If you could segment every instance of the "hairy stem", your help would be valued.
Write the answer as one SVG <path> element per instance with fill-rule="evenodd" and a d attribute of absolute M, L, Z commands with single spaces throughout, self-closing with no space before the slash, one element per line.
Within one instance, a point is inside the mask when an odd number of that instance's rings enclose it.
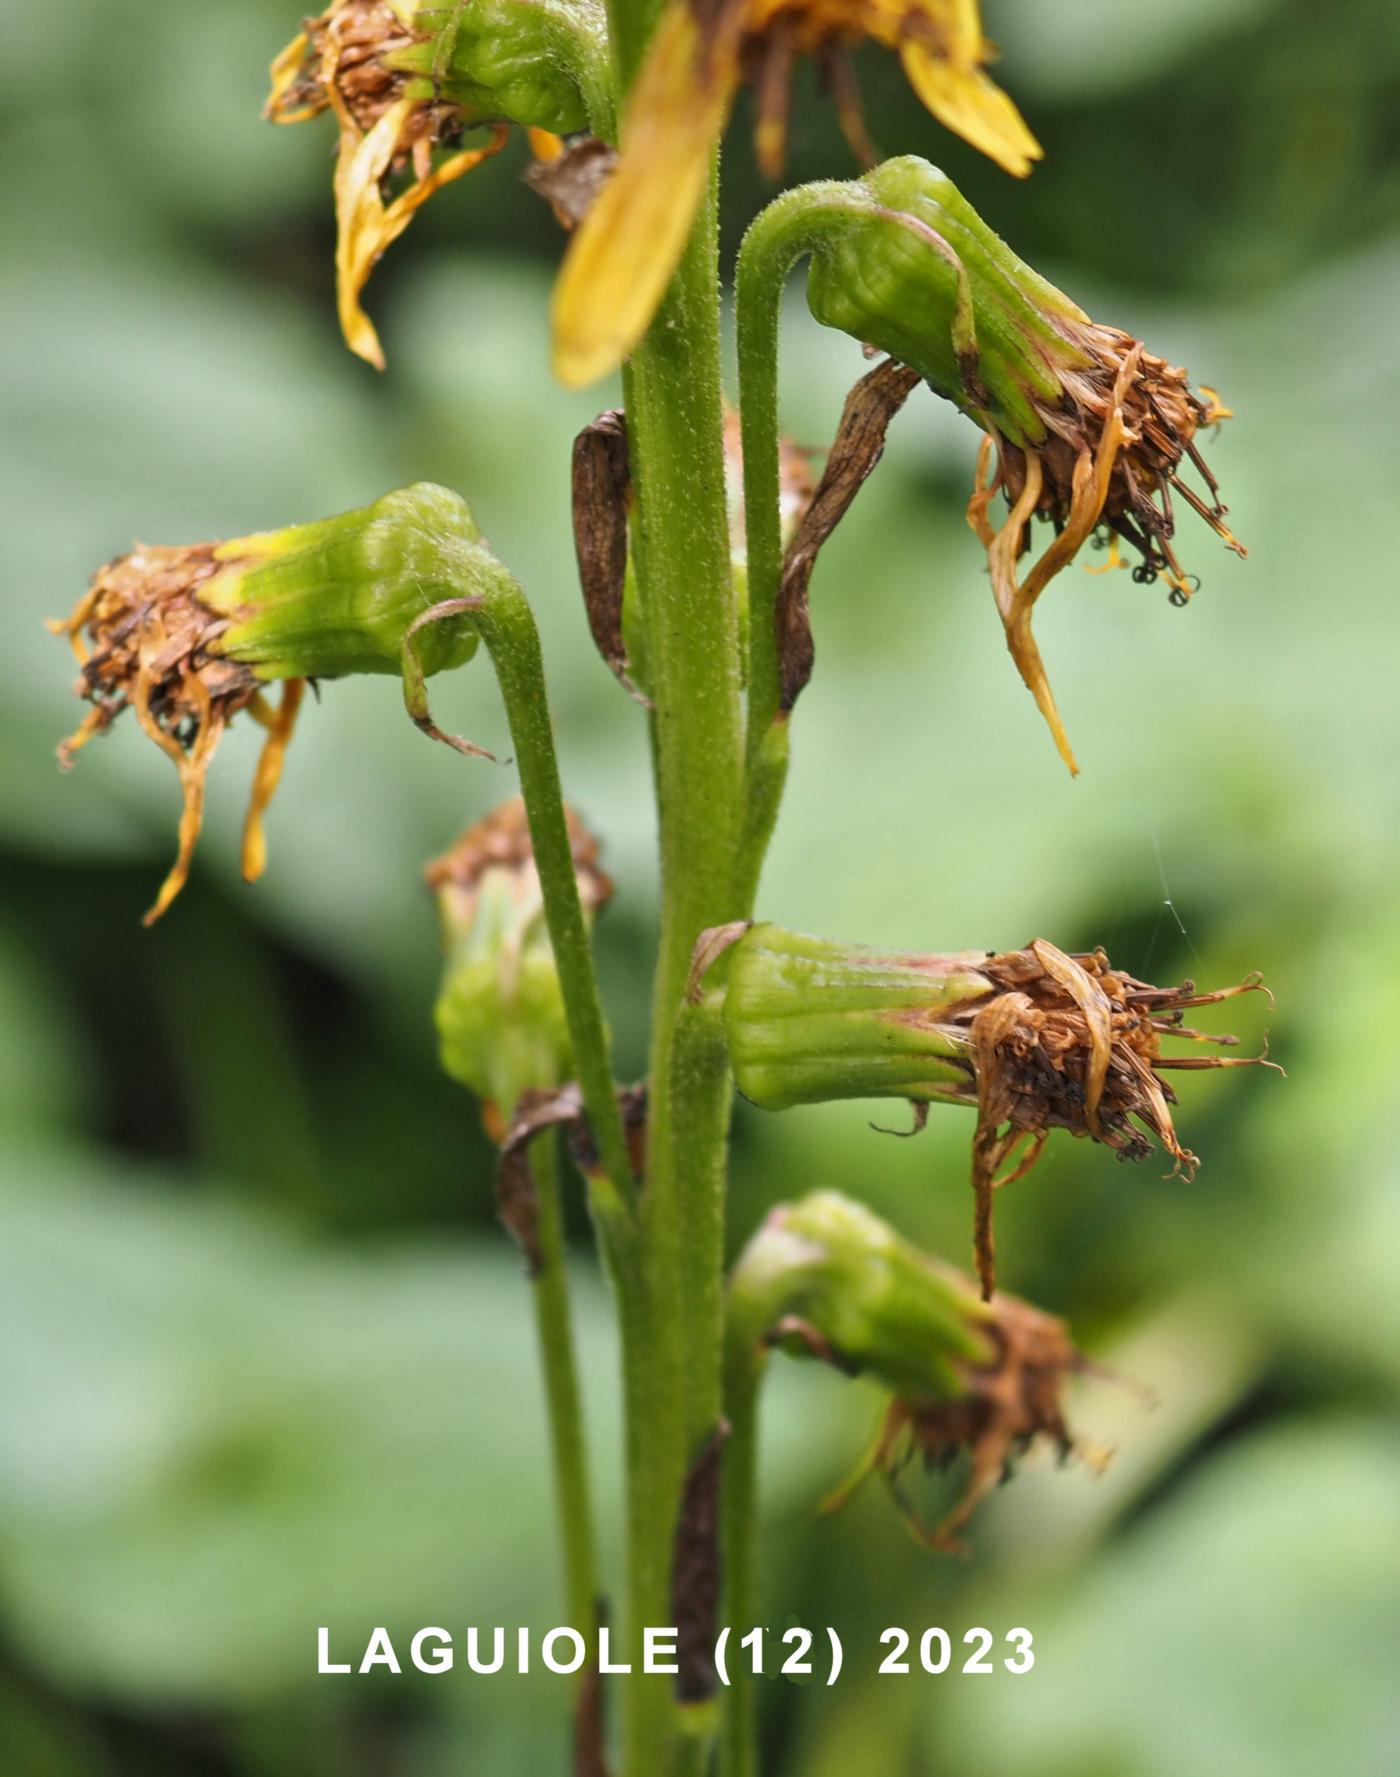
<path fill-rule="evenodd" d="M 541 888 L 548 929 L 559 975 L 572 1048 L 589 1123 L 608 1183 L 620 1206 L 631 1200 L 633 1181 L 611 1067 L 610 1044 L 599 997 L 591 943 L 581 906 L 552 733 L 539 637 L 529 605 L 517 583 L 502 568 L 472 615 L 491 656 L 504 700 Z M 595 1204 L 607 1211 L 606 1192 L 595 1182 Z"/>
<path fill-rule="evenodd" d="M 848 183 L 806 185 L 784 194 L 758 215 L 745 236 L 738 262 L 735 291 L 748 586 L 747 726 L 744 821 L 736 873 L 736 894 L 741 914 L 750 915 L 786 785 L 789 757 L 789 714 L 782 709 L 776 619 L 783 565 L 780 505 L 779 324 L 784 283 L 797 263 L 876 206 Z"/>
<path fill-rule="evenodd" d="M 596 1659 L 599 1600 L 592 1499 L 570 1311 L 560 1193 L 558 1141 L 551 1131 L 535 1139 L 531 1160 L 538 1207 L 537 1235 L 539 1268 L 532 1283 L 536 1328 L 546 1395 L 553 1462 L 556 1509 L 560 1531 L 569 1622 L 588 1638 L 591 1658 Z"/>
<path fill-rule="evenodd" d="M 724 1618 L 737 1640 L 757 1624 L 757 1463 L 759 1386 L 767 1354 L 755 1340 L 753 1327 L 732 1327 L 726 1340 L 724 1362 L 724 1408 L 730 1428 L 721 1496 L 721 1530 L 724 1553 Z M 757 1777 L 756 1691 L 753 1678 L 736 1669 L 727 1697 L 719 1767 L 721 1777 Z"/>

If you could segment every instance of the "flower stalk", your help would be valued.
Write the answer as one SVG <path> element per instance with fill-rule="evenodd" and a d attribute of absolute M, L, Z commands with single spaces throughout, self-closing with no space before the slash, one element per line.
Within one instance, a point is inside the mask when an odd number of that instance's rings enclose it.
<path fill-rule="evenodd" d="M 499 1146 L 506 1144 L 515 1107 L 524 1098 L 559 1086 L 574 1072 L 562 991 L 544 920 L 543 898 L 523 801 L 504 805 L 464 834 L 454 847 L 427 867 L 426 878 L 438 901 L 445 953 L 444 977 L 435 1012 L 444 1071 L 479 1095 L 486 1131 Z M 523 1161 L 528 1208 L 510 1202 L 502 1182 L 502 1218 L 518 1234 L 527 1262 L 547 1408 L 569 1621 L 586 1634 L 596 1663 L 600 1592 L 594 1537 L 592 1496 L 569 1299 L 557 1135 L 546 1129 L 536 1137 Z M 568 810 L 580 898 L 587 918 L 605 904 L 613 886 L 597 865 L 597 844 Z"/>

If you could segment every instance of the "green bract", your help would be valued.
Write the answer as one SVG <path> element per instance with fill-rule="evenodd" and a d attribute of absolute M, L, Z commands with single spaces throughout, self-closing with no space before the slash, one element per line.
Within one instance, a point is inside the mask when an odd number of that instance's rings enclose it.
<path fill-rule="evenodd" d="M 887 352 L 920 372 L 940 394 L 968 412 L 991 414 L 1006 435 L 1018 441 L 1041 439 L 1046 431 L 1030 396 L 1053 400 L 1061 393 L 1058 371 L 1089 362 L 1055 322 L 1088 320 L 1074 304 L 1022 261 L 992 232 L 943 173 L 916 155 L 888 160 L 846 188 L 854 199 L 841 226 L 826 228 L 811 261 L 806 292 L 815 319 Z M 970 385 L 959 355 L 956 327 L 962 280 L 970 297 L 979 390 Z M 923 228 L 898 225 L 900 215 Z M 840 188 L 813 187 L 824 194 Z"/>
<path fill-rule="evenodd" d="M 879 1097 L 966 1102 L 970 1080 L 965 1036 L 939 1019 L 942 1009 L 986 995 L 990 985 L 978 968 L 984 953 L 947 957 L 885 954 L 790 932 L 769 923 L 752 927 L 729 954 L 723 1014 L 737 1088 L 754 1103 L 771 1110 L 836 1099 Z"/>
<path fill-rule="evenodd" d="M 796 1355 L 828 1352 L 844 1368 L 869 1371 L 896 1393 L 943 1398 L 960 1391 L 959 1362 L 988 1362 L 993 1349 L 985 1329 L 992 1315 L 965 1280 L 916 1248 L 866 1207 L 834 1191 L 820 1191 L 775 1211 L 748 1244 L 731 1277 L 728 1310 L 730 1338 L 753 1345 L 778 1335 Z"/>
<path fill-rule="evenodd" d="M 388 494 L 371 505 L 329 519 L 224 544 L 218 554 L 234 568 L 218 575 L 202 592 L 204 603 L 232 620 L 214 645 L 221 655 L 249 666 L 259 679 L 332 678 L 357 673 L 402 674 L 404 645 L 412 624 L 435 604 L 471 593 L 474 583 L 500 574 L 465 503 L 452 492 L 427 482 Z M 477 651 L 478 634 L 464 617 L 449 617 L 425 627 L 415 640 L 425 677 L 467 663 Z"/>
<path fill-rule="evenodd" d="M 473 0 L 469 7 L 423 7 L 415 14 L 414 28 L 432 34 L 410 48 L 386 54 L 386 66 L 423 79 L 405 89 L 407 97 L 428 99 L 443 95 L 482 119 L 501 119 L 563 135 L 602 125 L 597 113 L 606 75 L 607 45 L 606 21 L 601 8 L 587 0 L 563 5 L 559 0 Z"/>

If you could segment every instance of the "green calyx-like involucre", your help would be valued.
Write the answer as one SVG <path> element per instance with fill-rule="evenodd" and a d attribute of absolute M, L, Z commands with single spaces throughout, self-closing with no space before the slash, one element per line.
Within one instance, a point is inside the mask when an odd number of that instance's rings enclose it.
<path fill-rule="evenodd" d="M 986 953 L 931 957 L 881 953 L 788 931 L 766 922 L 750 929 L 729 954 L 723 1007 L 732 1065 L 739 1090 L 762 1108 L 773 1110 L 842 1098 L 895 1097 L 924 1101 L 941 1098 L 966 1103 L 970 1085 L 967 1038 L 952 1019 L 940 1015 L 950 1008 L 987 995 L 991 986 L 981 970 Z"/>
<path fill-rule="evenodd" d="M 466 115 L 485 120 L 500 119 L 562 135 L 588 129 L 603 130 L 611 107 L 607 95 L 608 42 L 604 10 L 590 0 L 473 0 L 467 5 L 421 5 L 413 17 L 414 44 L 386 53 L 385 65 L 393 71 L 416 77 L 404 88 L 406 98 L 445 99 L 461 106 Z"/>
<path fill-rule="evenodd" d="M 218 547 L 214 560 L 228 565 L 201 591 L 203 602 L 230 621 L 210 645 L 220 656 L 248 665 L 259 679 L 331 678 L 360 673 L 401 674 L 405 641 L 414 622 L 435 605 L 479 591 L 503 572 L 483 543 L 469 509 L 456 493 L 422 482 L 387 495 L 369 506 L 326 520 L 237 540 Z M 476 631 L 461 617 L 432 624 L 422 631 L 417 647 L 425 677 L 467 663 L 479 646 Z"/>
<path fill-rule="evenodd" d="M 1088 316 L 1026 264 L 986 224 L 946 176 L 919 156 L 904 156 L 881 163 L 849 188 L 866 201 L 853 207 L 848 224 L 830 232 L 812 258 L 807 285 L 808 302 L 817 320 L 878 348 L 917 370 L 940 394 L 1018 443 L 1039 441 L 1046 429 L 1035 404 L 1056 402 L 1062 394 L 1061 372 L 1090 362 L 1063 324 L 1087 322 Z"/>
<path fill-rule="evenodd" d="M 914 1247 L 866 1207 L 834 1191 L 820 1191 L 774 1211 L 743 1252 L 729 1282 L 729 1337 L 754 1347 L 780 1341 L 796 1355 L 819 1356 L 847 1371 L 869 1372 L 896 1393 L 943 1399 L 959 1391 L 959 1365 L 990 1362 L 994 1348 L 987 1331 L 992 1312 L 979 1301 L 971 1282 Z"/>

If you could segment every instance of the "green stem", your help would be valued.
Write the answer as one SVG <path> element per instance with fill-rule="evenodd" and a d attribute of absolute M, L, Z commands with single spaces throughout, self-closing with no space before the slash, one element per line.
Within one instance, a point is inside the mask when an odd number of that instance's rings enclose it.
<path fill-rule="evenodd" d="M 538 1270 L 532 1281 L 536 1327 L 548 1409 L 557 1515 L 560 1529 L 569 1622 L 587 1636 L 592 1656 L 596 1659 L 599 1597 L 593 1526 L 593 1507 L 571 1323 L 559 1181 L 558 1139 L 548 1131 L 536 1139 L 532 1152 L 532 1169 L 538 1205 Z"/>
<path fill-rule="evenodd" d="M 650 1062 L 649 1154 L 641 1233 L 647 1349 L 638 1355 L 638 1394 L 628 1413 L 650 1415 L 635 1431 L 629 1458 L 641 1467 L 648 1504 L 630 1525 L 632 1624 L 670 1620 L 671 1548 L 684 1473 L 714 1428 L 720 1400 L 717 1295 L 722 1270 L 723 1194 L 731 1088 L 725 1056 L 711 1045 L 677 1045 L 692 951 L 701 929 L 734 918 L 733 875 L 742 797 L 742 729 L 738 618 L 730 567 L 723 464 L 715 207 L 711 191 L 667 298 L 627 371 L 627 410 L 636 494 L 633 539 L 646 642 L 662 870 L 660 927 Z M 628 1777 L 664 1777 L 680 1757 L 676 1712 L 668 1686 L 632 1679 L 626 1745 Z"/>
<path fill-rule="evenodd" d="M 599 997 L 591 943 L 581 906 L 552 733 L 540 644 L 533 614 L 518 584 L 501 568 L 471 615 L 491 655 L 505 705 L 540 880 L 548 929 L 560 980 L 571 1044 L 589 1123 L 608 1183 L 620 1206 L 630 1201 L 634 1185 L 611 1066 L 609 1040 Z M 595 1199 L 606 1212 L 606 1195 L 595 1182 Z"/>
<path fill-rule="evenodd" d="M 721 1530 L 724 1553 L 724 1621 L 731 1626 L 732 1640 L 744 1636 L 758 1621 L 756 1554 L 759 1386 L 768 1354 L 751 1327 L 735 1327 L 726 1339 L 724 1367 L 724 1409 L 731 1430 L 726 1449 L 721 1502 Z M 719 1767 L 721 1777 L 757 1777 L 756 1687 L 753 1677 L 736 1668 L 727 1697 Z"/>
<path fill-rule="evenodd" d="M 806 185 L 785 193 L 759 214 L 745 236 L 738 260 L 735 294 L 749 606 L 747 679 L 748 691 L 745 816 L 736 875 L 736 892 L 741 914 L 750 915 L 786 784 L 789 756 L 788 714 L 781 709 L 778 647 L 775 626 L 783 563 L 780 505 L 779 328 L 783 285 L 796 263 L 851 226 L 852 221 L 882 209 L 857 186 L 842 181 Z"/>

